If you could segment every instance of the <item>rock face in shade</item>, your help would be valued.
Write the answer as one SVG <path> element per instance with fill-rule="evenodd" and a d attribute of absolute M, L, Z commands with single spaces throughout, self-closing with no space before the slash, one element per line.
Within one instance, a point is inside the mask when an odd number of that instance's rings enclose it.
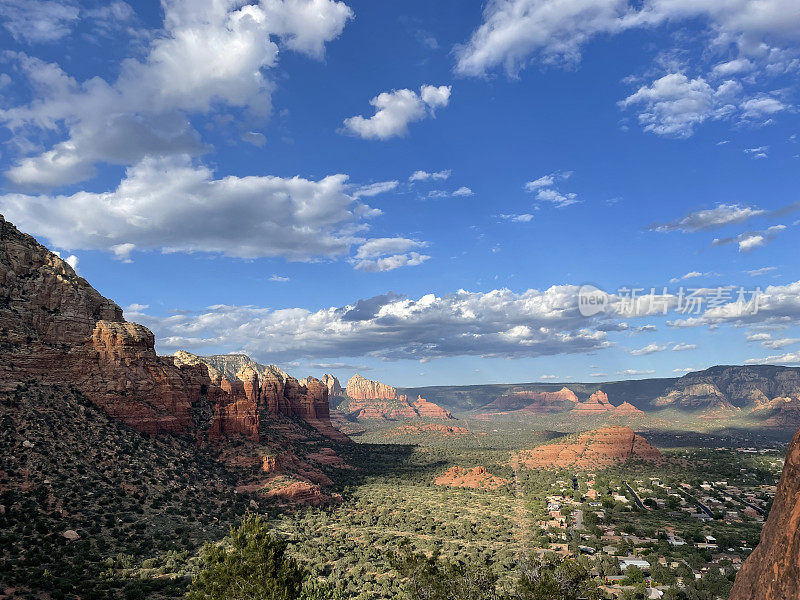
<path fill-rule="evenodd" d="M 340 384 L 339 380 L 335 376 L 328 374 L 324 374 L 321 379 L 321 380 L 326 386 L 328 390 L 328 395 L 329 399 L 342 396 L 344 393 L 344 391 Z"/>
<path fill-rule="evenodd" d="M 396 389 L 388 385 L 375 381 L 369 380 L 357 374 L 348 381 L 346 389 L 346 394 L 352 399 L 358 400 L 377 399 L 384 399 L 389 400 L 397 398 L 397 393 Z"/>
<path fill-rule="evenodd" d="M 600 389 L 590 396 L 588 400 L 579 403 L 572 409 L 571 414 L 578 416 L 605 415 L 613 412 L 615 408 L 610 402 L 607 395 Z"/>
<path fill-rule="evenodd" d="M 30 379 L 53 384 L 69 383 L 110 416 L 141 432 L 188 434 L 197 428 L 195 406 L 206 405 L 208 435 L 213 438 L 239 433 L 256 439 L 259 434 L 259 408 L 268 401 L 275 413 L 303 418 L 320 430 L 340 438 L 344 437 L 330 426 L 327 399 L 327 388 L 317 380 L 308 380 L 308 386 L 301 386 L 297 380 L 271 371 L 264 384 L 260 385 L 258 371 L 241 364 L 237 376 L 229 377 L 227 372 L 187 354 L 182 358 L 158 357 L 154 348 L 154 336 L 146 327 L 124 321 L 122 310 L 95 290 L 66 263 L 30 236 L 22 234 L 0 215 L 0 389 L 11 389 Z M 280 386 L 271 384 L 285 377 Z"/>
<path fill-rule="evenodd" d="M 577 404 L 579 400 L 572 390 L 563 386 L 560 390 L 552 392 L 546 391 L 516 391 L 505 394 L 497 398 L 492 402 L 484 407 L 485 409 L 506 411 L 524 409 L 530 412 L 559 412 L 572 403 Z"/>
<path fill-rule="evenodd" d="M 601 468 L 635 459 L 650 461 L 659 461 L 662 457 L 659 451 L 628 427 L 614 426 L 568 436 L 547 444 L 515 453 L 512 459 L 512 464 L 532 468 L 564 468 L 568 467 L 585 468 Z"/>
<path fill-rule="evenodd" d="M 331 425 L 327 386 L 318 379 L 311 377 L 300 380 L 290 376 L 274 365 L 261 365 L 245 355 L 223 355 L 199 356 L 183 351 L 179 351 L 172 357 L 176 365 L 205 365 L 217 384 L 228 394 L 229 398 L 219 404 L 221 424 L 218 433 L 224 435 L 226 431 L 245 434 L 252 437 L 259 426 L 259 415 L 262 410 L 269 415 L 281 415 L 303 419 L 325 435 L 343 441 L 348 439 Z"/>
<path fill-rule="evenodd" d="M 690 373 L 678 379 L 665 392 L 653 401 L 655 407 L 672 407 L 690 410 L 732 410 L 741 409 L 745 410 L 758 409 L 775 398 L 793 398 L 800 399 L 800 369 L 788 367 L 768 365 L 749 365 L 745 366 L 716 366 L 702 371 Z"/>
<path fill-rule="evenodd" d="M 737 575 L 730 596 L 730 600 L 800 600 L 800 430 L 790 443 L 774 502 L 762 531 L 760 543 L 746 560 Z"/>

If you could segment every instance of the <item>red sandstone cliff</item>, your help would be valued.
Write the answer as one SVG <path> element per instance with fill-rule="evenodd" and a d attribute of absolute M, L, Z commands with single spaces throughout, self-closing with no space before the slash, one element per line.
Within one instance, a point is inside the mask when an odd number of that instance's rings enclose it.
<path fill-rule="evenodd" d="M 187 434 L 197 427 L 193 405 L 205 404 L 211 407 L 207 430 L 212 439 L 232 434 L 243 434 L 257 440 L 260 434 L 260 410 L 304 419 L 328 436 L 347 439 L 330 425 L 326 385 L 310 377 L 303 386 L 295 379 L 269 371 L 261 380 L 257 371 L 244 369 L 233 378 L 199 360 L 177 361 L 155 355 L 153 334 L 143 326 L 125 321 L 121 309 L 96 291 L 65 262 L 0 217 L 0 389 L 12 389 L 26 380 L 36 379 L 46 383 L 68 383 L 76 388 L 109 415 L 140 431 L 152 434 L 164 432 Z"/>
<path fill-rule="evenodd" d="M 613 426 L 570 436 L 529 450 L 520 451 L 513 456 L 511 463 L 530 468 L 564 468 L 568 467 L 587 468 L 602 468 L 626 461 L 633 458 L 650 461 L 657 461 L 661 459 L 661 453 L 643 438 L 627 427 Z"/>
<path fill-rule="evenodd" d="M 614 408 L 607 396 L 602 390 L 599 390 L 592 394 L 588 400 L 579 403 L 572 409 L 571 414 L 579 416 L 603 415 L 613 412 Z"/>
<path fill-rule="evenodd" d="M 355 400 L 378 399 L 384 399 L 389 400 L 394 399 L 398 396 L 396 389 L 388 385 L 375 381 L 369 380 L 357 374 L 348 381 L 346 389 L 346 395 Z"/>
<path fill-rule="evenodd" d="M 453 419 L 452 414 L 446 410 L 418 395 L 418 399 L 413 402 L 413 406 L 419 416 L 423 418 L 440 419 Z"/>
<path fill-rule="evenodd" d="M 800 431 L 798 431 L 790 444 L 775 499 L 766 522 L 762 530 L 760 543 L 744 563 L 736 577 L 730 596 L 730 600 L 800 600 Z"/>
<path fill-rule="evenodd" d="M 322 383 L 326 384 L 328 391 L 328 397 L 333 398 L 341 396 L 345 393 L 339 381 L 335 376 L 328 374 L 324 374 L 321 379 Z"/>

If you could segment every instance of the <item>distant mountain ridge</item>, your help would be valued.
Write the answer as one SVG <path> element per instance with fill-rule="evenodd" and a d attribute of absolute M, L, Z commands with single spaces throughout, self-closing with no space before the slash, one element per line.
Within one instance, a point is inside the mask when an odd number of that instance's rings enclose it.
<path fill-rule="evenodd" d="M 526 410 L 530 407 L 528 412 L 551 413 L 573 410 L 570 395 L 577 397 L 579 413 L 587 415 L 604 413 L 602 402 L 587 403 L 587 398 L 601 391 L 613 399 L 619 416 L 641 416 L 640 411 L 649 414 L 670 410 L 691 414 L 737 418 L 774 428 L 790 429 L 800 426 L 800 368 L 768 365 L 720 365 L 679 377 L 590 383 L 534 383 L 398 388 L 398 393 L 423 395 L 439 405 L 457 413 Z"/>

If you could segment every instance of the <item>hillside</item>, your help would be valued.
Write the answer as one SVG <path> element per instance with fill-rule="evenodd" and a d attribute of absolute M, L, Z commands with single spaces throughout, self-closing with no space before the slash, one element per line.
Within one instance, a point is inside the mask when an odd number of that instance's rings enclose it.
<path fill-rule="evenodd" d="M 615 426 L 572 435 L 557 439 L 532 449 L 515 453 L 512 458 L 512 464 L 529 468 L 563 468 L 572 467 L 586 469 L 598 469 L 625 462 L 632 459 L 651 461 L 661 461 L 661 453 L 644 438 L 627 427 Z"/>
<path fill-rule="evenodd" d="M 555 415 L 569 411 L 573 416 L 612 415 L 622 418 L 642 418 L 644 414 L 657 418 L 664 411 L 670 411 L 671 417 L 682 417 L 690 422 L 696 419 L 713 419 L 743 427 L 762 427 L 793 432 L 800 424 L 800 368 L 763 365 L 717 366 L 676 378 L 650 379 L 593 383 L 532 383 L 461 386 L 439 386 L 416 388 L 397 388 L 402 394 L 420 394 L 457 414 L 476 414 L 483 417 L 513 411 Z M 612 400 L 617 410 L 612 413 L 591 397 L 600 391 Z"/>

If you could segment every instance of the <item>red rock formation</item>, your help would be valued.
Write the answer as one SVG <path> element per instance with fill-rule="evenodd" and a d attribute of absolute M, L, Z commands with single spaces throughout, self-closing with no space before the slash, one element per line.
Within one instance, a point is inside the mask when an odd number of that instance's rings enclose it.
<path fill-rule="evenodd" d="M 341 396 L 345 393 L 341 386 L 339 380 L 335 376 L 328 374 L 324 374 L 320 380 L 327 386 L 328 390 L 328 395 L 329 399 Z"/>
<path fill-rule="evenodd" d="M 614 409 L 614 416 L 630 417 L 645 416 L 646 413 L 635 407 L 631 404 L 625 401 Z"/>
<path fill-rule="evenodd" d="M 610 402 L 607 395 L 601 390 L 592 394 L 588 400 L 579 403 L 571 410 L 571 414 L 577 416 L 587 416 L 602 415 L 610 413 L 614 411 L 614 407 Z"/>
<path fill-rule="evenodd" d="M 410 403 L 406 395 L 400 395 L 397 399 L 389 400 L 350 400 L 348 404 L 348 413 L 351 418 L 374 420 L 373 419 L 387 420 L 424 418 L 433 419 L 454 419 L 451 413 L 419 396 L 415 402 Z"/>
<path fill-rule="evenodd" d="M 503 478 L 497 477 L 488 472 L 485 467 L 480 466 L 469 469 L 463 468 L 459 466 L 455 466 L 434 479 L 434 484 L 442 486 L 467 488 L 476 489 L 495 489 L 506 485 L 510 482 Z"/>
<path fill-rule="evenodd" d="M 218 401 L 216 402 L 209 432 L 211 439 L 217 440 L 235 434 L 241 434 L 249 437 L 255 441 L 260 440 L 260 420 L 258 411 L 257 398 L 250 387 L 246 387 L 242 381 L 236 380 L 232 382 L 223 376 L 220 383 L 220 388 L 224 393 L 219 395 Z"/>
<path fill-rule="evenodd" d="M 409 419 L 418 417 L 419 415 L 415 408 L 408 402 L 407 396 L 403 395 L 396 399 L 386 400 L 363 400 L 357 401 L 351 400 L 348 404 L 348 413 L 352 418 L 363 419 Z"/>
<path fill-rule="evenodd" d="M 179 370 L 171 361 L 155 355 L 153 334 L 143 326 L 124 322 L 121 309 L 96 291 L 67 264 L 29 236 L 22 234 L 0 216 L 0 375 L 0 386 L 9 389 L 28 379 L 37 379 L 46 383 L 68 383 L 73 385 L 108 414 L 141 431 L 149 433 L 168 432 L 185 433 L 192 423 L 191 403 L 210 382 L 207 374 L 195 367 Z"/>
<path fill-rule="evenodd" d="M 628 427 L 614 426 L 569 436 L 558 441 L 542 445 L 532 449 L 518 452 L 512 458 L 512 464 L 533 468 L 564 468 L 568 467 L 585 468 L 601 468 L 624 462 L 632 458 L 649 461 L 657 461 L 661 459 L 660 452 Z"/>
<path fill-rule="evenodd" d="M 760 543 L 746 560 L 737 575 L 730 596 L 730 600 L 796 600 L 800 598 L 800 431 L 798 431 L 789 446 L 775 499 L 765 524 L 762 530 Z"/>
<path fill-rule="evenodd" d="M 346 389 L 346 395 L 355 400 L 378 399 L 384 399 L 389 400 L 394 399 L 398 396 L 396 389 L 388 385 L 375 381 L 369 380 L 357 374 L 348 381 Z"/>
<path fill-rule="evenodd" d="M 452 419 L 454 418 L 451 413 L 434 403 L 430 402 L 418 395 L 417 401 L 414 401 L 413 406 L 416 410 L 419 416 L 423 418 L 438 419 Z"/>
<path fill-rule="evenodd" d="M 109 415 L 140 431 L 152 434 L 163 432 L 186 434 L 194 427 L 193 404 L 205 399 L 214 407 L 208 429 L 212 439 L 231 434 L 243 434 L 255 439 L 259 434 L 259 405 L 264 397 L 274 408 L 274 412 L 305 418 L 320 430 L 343 439 L 343 435 L 331 427 L 328 413 L 327 388 L 317 380 L 309 380 L 307 388 L 290 377 L 278 387 L 270 377 L 260 386 L 257 371 L 243 369 L 237 378 L 226 378 L 218 371 L 187 353 L 177 357 L 158 357 L 154 349 L 154 336 L 147 328 L 124 320 L 121 308 L 96 291 L 65 262 L 27 235 L 22 234 L 0 215 L 0 389 L 10 389 L 31 378 L 47 383 L 70 383 Z M 275 392 L 276 399 L 265 398 Z"/>
<path fill-rule="evenodd" d="M 525 409 L 531 412 L 556 412 L 561 410 L 565 403 L 578 403 L 578 398 L 571 389 L 563 387 L 559 390 L 554 392 L 525 390 L 510 392 L 499 397 L 484 407 L 485 409 L 506 411 L 511 410 Z"/>

